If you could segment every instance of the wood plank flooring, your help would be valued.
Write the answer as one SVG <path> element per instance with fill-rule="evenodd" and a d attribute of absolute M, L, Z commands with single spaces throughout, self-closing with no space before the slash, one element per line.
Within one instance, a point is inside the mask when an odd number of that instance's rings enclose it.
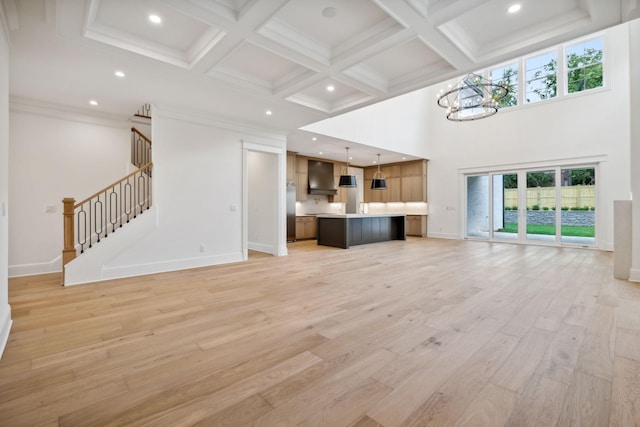
<path fill-rule="evenodd" d="M 640 285 L 612 278 L 612 254 L 593 250 L 413 238 L 343 249 L 317 247 L 314 241 L 290 243 L 288 257 L 252 256 L 248 262 L 63 288 L 58 274 L 11 279 L 9 291 L 14 323 L 0 367 L 0 426 L 386 426 L 640 426 Z"/>

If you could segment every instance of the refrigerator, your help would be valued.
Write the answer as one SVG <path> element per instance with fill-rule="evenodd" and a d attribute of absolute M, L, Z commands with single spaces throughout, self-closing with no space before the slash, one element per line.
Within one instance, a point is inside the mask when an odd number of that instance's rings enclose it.
<path fill-rule="evenodd" d="M 287 242 L 295 242 L 296 215 L 296 187 L 295 182 L 291 181 L 287 182 L 286 191 L 286 213 L 287 235 Z"/>

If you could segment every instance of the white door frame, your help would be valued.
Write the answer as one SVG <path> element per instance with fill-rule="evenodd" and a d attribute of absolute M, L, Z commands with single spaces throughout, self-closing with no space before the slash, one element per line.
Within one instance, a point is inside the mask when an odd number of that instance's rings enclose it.
<path fill-rule="evenodd" d="M 277 199 L 277 218 L 275 222 L 272 226 L 277 229 L 277 241 L 273 243 L 276 250 L 275 256 L 284 256 L 288 254 L 286 243 L 286 147 L 284 143 L 280 146 L 273 145 L 272 141 L 264 141 L 248 139 L 242 139 L 243 157 L 242 163 L 243 171 L 243 177 L 242 190 L 243 194 L 242 213 L 242 255 L 245 262 L 248 258 L 248 157 L 250 151 L 275 154 L 278 156 L 278 170 Z"/>

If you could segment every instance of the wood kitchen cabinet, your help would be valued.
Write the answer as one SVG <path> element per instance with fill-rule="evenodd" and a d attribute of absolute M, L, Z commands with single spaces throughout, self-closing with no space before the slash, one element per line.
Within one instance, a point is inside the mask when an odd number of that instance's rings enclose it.
<path fill-rule="evenodd" d="M 426 160 L 420 160 L 418 161 L 408 162 L 402 165 L 401 192 L 401 200 L 404 202 L 427 202 L 426 185 Z"/>
<path fill-rule="evenodd" d="M 411 202 L 415 201 L 426 202 L 426 160 L 419 160 L 396 164 L 388 165 L 381 167 L 381 171 L 385 177 L 387 185 L 387 190 L 371 190 L 370 186 L 374 175 L 377 171 L 377 166 L 368 167 L 364 169 L 364 202 Z"/>
<path fill-rule="evenodd" d="M 302 201 L 307 200 L 308 192 L 308 158 L 299 156 L 296 156 L 295 170 L 296 194 L 296 201 Z"/>
<path fill-rule="evenodd" d="M 317 234 L 317 220 L 315 216 L 296 216 L 296 240 L 315 239 Z"/>
<path fill-rule="evenodd" d="M 406 234 L 412 236 L 426 237 L 427 233 L 427 215 L 407 215 L 406 220 Z"/>
<path fill-rule="evenodd" d="M 346 163 L 334 162 L 334 166 L 333 168 L 334 172 L 334 180 L 337 191 L 336 195 L 329 196 L 329 202 L 347 202 L 347 188 L 339 186 L 339 181 L 342 174 L 346 173 Z"/>
<path fill-rule="evenodd" d="M 287 183 L 296 181 L 296 157 L 295 153 L 287 152 L 286 163 L 286 179 Z"/>

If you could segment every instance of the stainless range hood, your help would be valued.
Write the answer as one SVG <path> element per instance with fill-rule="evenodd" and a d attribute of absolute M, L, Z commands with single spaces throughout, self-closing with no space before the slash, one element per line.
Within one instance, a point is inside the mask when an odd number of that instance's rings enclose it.
<path fill-rule="evenodd" d="M 337 193 L 333 170 L 333 163 L 314 160 L 308 160 L 308 194 L 315 195 L 336 195 Z"/>

